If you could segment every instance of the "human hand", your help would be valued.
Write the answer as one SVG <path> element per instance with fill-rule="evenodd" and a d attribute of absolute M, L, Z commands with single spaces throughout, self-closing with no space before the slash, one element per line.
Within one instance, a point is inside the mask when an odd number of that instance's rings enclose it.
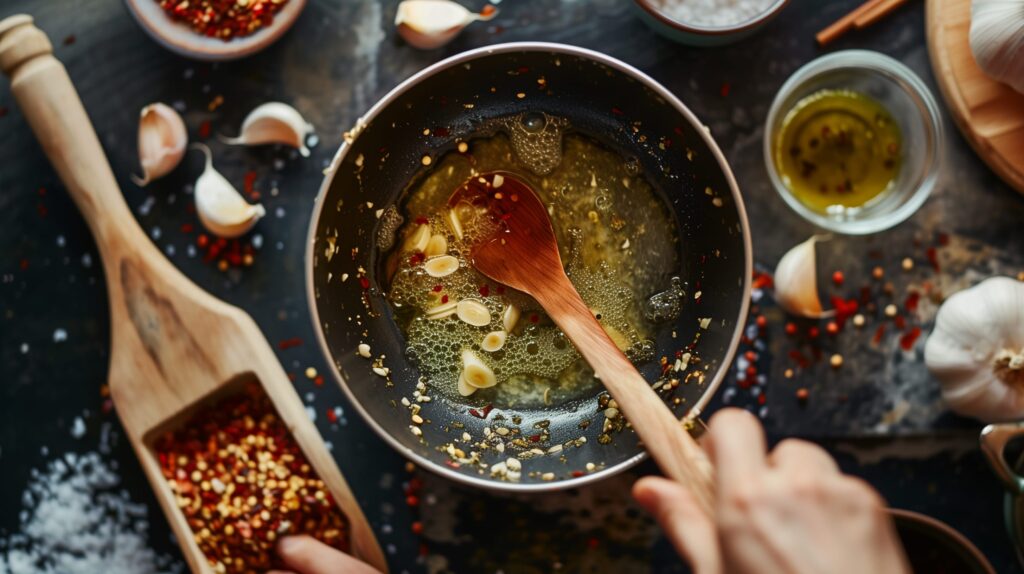
<path fill-rule="evenodd" d="M 780 443 L 771 453 L 766 453 L 766 439 L 758 419 L 741 409 L 725 409 L 712 418 L 705 448 L 716 467 L 716 517 L 707 516 L 685 486 L 661 477 L 645 477 L 634 485 L 633 493 L 638 502 L 655 517 L 678 552 L 688 561 L 696 574 L 818 574 L 826 571 L 832 574 L 907 574 L 910 570 L 890 516 L 886 515 L 884 502 L 874 489 L 859 479 L 843 475 L 833 459 L 823 449 L 805 441 L 789 439 Z"/>
<path fill-rule="evenodd" d="M 312 537 L 303 535 L 282 538 L 277 545 L 277 552 L 289 570 L 285 571 L 276 570 L 266 574 L 380 574 L 376 569 L 321 542 Z"/>

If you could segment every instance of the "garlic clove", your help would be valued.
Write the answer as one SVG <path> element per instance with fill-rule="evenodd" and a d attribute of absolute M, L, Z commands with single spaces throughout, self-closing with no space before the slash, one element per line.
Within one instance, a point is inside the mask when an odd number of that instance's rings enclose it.
<path fill-rule="evenodd" d="M 481 343 L 481 347 L 484 351 L 491 352 L 495 352 L 502 349 L 507 339 L 507 335 L 505 331 L 493 331 L 485 335 Z"/>
<path fill-rule="evenodd" d="M 476 392 L 477 388 L 472 386 L 467 383 L 465 378 L 464 373 L 461 373 L 457 385 L 457 389 L 461 396 L 467 397 L 471 395 Z"/>
<path fill-rule="evenodd" d="M 453 39 L 468 25 L 477 20 L 486 21 L 495 17 L 498 11 L 491 7 L 480 14 L 474 13 L 455 2 L 448 0 L 405 0 L 399 4 L 396 15 L 395 24 L 399 33 L 408 44 L 419 49 L 434 49 L 442 46 Z"/>
<path fill-rule="evenodd" d="M 811 318 L 821 318 L 834 315 L 834 311 L 824 311 L 818 294 L 815 255 L 815 243 L 824 238 L 820 236 L 812 236 L 811 238 L 788 251 L 778 263 L 774 276 L 776 302 L 789 313 Z"/>
<path fill-rule="evenodd" d="M 455 209 L 450 209 L 447 215 L 447 222 L 457 240 L 461 240 L 463 237 L 463 229 L 460 217 Z"/>
<path fill-rule="evenodd" d="M 497 382 L 496 376 L 493 372 L 476 354 L 469 350 L 463 350 L 462 355 L 463 369 L 460 378 L 464 378 L 467 385 L 477 388 L 487 388 L 495 386 Z"/>
<path fill-rule="evenodd" d="M 455 314 L 457 311 L 457 302 L 453 301 L 438 305 L 426 311 L 427 318 L 433 320 L 445 318 Z"/>
<path fill-rule="evenodd" d="M 225 143 L 236 145 L 260 145 L 274 143 L 284 144 L 298 149 L 302 157 L 308 157 L 310 152 L 306 145 L 306 138 L 314 132 L 314 127 L 305 120 L 299 112 L 289 105 L 278 102 L 271 102 L 260 105 L 250 112 L 243 121 L 239 136 L 232 138 L 220 136 L 221 140 Z"/>
<path fill-rule="evenodd" d="M 261 204 L 249 204 L 230 183 L 212 165 L 212 154 L 207 146 L 197 142 L 191 146 L 204 152 L 206 159 L 206 167 L 194 185 L 194 194 L 197 213 L 201 222 L 211 233 L 224 238 L 235 238 L 247 233 L 266 212 Z"/>
<path fill-rule="evenodd" d="M 140 113 L 138 136 L 138 151 L 143 173 L 142 178 L 132 175 L 132 180 L 141 187 L 165 175 L 174 169 L 182 160 L 188 140 L 187 131 L 183 120 L 176 110 L 162 103 L 157 102 L 143 107 Z"/>
<path fill-rule="evenodd" d="M 428 257 L 443 255 L 447 253 L 448 247 L 448 243 L 446 237 L 440 234 L 433 234 L 422 251 Z"/>
<path fill-rule="evenodd" d="M 438 278 L 447 276 L 456 271 L 460 266 L 459 261 L 456 257 L 449 255 L 443 255 L 426 260 L 423 267 L 429 276 Z"/>
<path fill-rule="evenodd" d="M 421 224 L 409 235 L 403 245 L 402 252 L 424 252 L 431 238 L 431 230 L 429 225 L 425 224 Z"/>
<path fill-rule="evenodd" d="M 516 305 L 510 303 L 504 308 L 502 315 L 502 321 L 505 332 L 511 332 L 517 323 L 520 317 L 520 311 Z"/>
<path fill-rule="evenodd" d="M 486 305 L 477 300 L 471 299 L 466 299 L 458 302 L 456 313 L 460 320 L 470 325 L 480 327 L 489 325 L 491 321 L 490 313 Z"/>

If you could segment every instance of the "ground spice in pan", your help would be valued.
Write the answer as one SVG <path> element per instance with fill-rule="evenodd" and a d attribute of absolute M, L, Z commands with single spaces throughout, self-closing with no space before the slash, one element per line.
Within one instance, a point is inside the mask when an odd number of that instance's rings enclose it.
<path fill-rule="evenodd" d="M 238 395 L 227 398 L 197 413 L 178 430 L 161 436 L 154 445 L 161 468 L 201 550 L 216 573 L 248 573 L 283 567 L 273 550 L 277 539 L 285 535 L 308 534 L 342 551 L 348 550 L 347 524 L 322 480 L 317 477 L 295 441 L 276 413 L 269 399 L 257 384 L 250 384 Z"/>
<path fill-rule="evenodd" d="M 189 25 L 196 33 L 210 37 L 216 37 L 227 41 L 233 38 L 247 36 L 272 23 L 274 16 L 289 0 L 156 0 L 164 11 L 173 19 Z"/>

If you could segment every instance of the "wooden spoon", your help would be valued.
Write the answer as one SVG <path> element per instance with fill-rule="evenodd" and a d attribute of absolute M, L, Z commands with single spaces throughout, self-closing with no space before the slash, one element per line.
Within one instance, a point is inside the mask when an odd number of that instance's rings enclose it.
<path fill-rule="evenodd" d="M 50 160 L 90 226 L 102 256 L 110 301 L 111 351 L 109 386 L 119 417 L 193 572 L 213 574 L 163 475 L 151 445 L 166 429 L 183 420 L 214 395 L 221 395 L 228 386 L 255 379 L 261 385 L 319 477 L 324 481 L 349 523 L 352 554 L 384 572 L 388 567 L 375 537 L 336 464 L 306 414 L 301 401 L 254 321 L 242 310 L 218 300 L 196 286 L 160 254 L 136 222 L 124 200 L 92 126 L 63 65 L 52 54 L 52 46 L 46 35 L 32 24 L 31 16 L 19 15 L 0 20 L 0 68 L 11 77 L 12 92 Z"/>
<path fill-rule="evenodd" d="M 652 456 L 667 476 L 689 487 L 707 512 L 711 512 L 714 497 L 710 465 L 704 453 L 672 412 L 610 338 L 568 278 L 564 270 L 548 211 L 533 189 L 513 174 L 505 172 L 490 172 L 471 178 L 450 196 L 449 207 L 456 212 L 477 212 L 476 224 L 466 231 L 473 234 L 472 263 L 477 270 L 491 279 L 531 295 L 571 340 L 616 401 Z"/>

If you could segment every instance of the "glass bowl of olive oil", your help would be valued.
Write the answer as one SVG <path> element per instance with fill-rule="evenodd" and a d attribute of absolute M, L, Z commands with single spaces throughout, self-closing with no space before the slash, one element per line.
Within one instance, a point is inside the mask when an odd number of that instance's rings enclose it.
<path fill-rule="evenodd" d="M 926 86 L 909 68 L 889 57 L 873 51 L 847 50 L 820 57 L 797 70 L 780 89 L 770 109 L 765 132 L 764 153 L 770 180 L 787 204 L 806 219 L 823 228 L 843 234 L 867 234 L 885 230 L 907 219 L 925 202 L 937 180 L 942 151 L 943 134 L 938 105 Z"/>

